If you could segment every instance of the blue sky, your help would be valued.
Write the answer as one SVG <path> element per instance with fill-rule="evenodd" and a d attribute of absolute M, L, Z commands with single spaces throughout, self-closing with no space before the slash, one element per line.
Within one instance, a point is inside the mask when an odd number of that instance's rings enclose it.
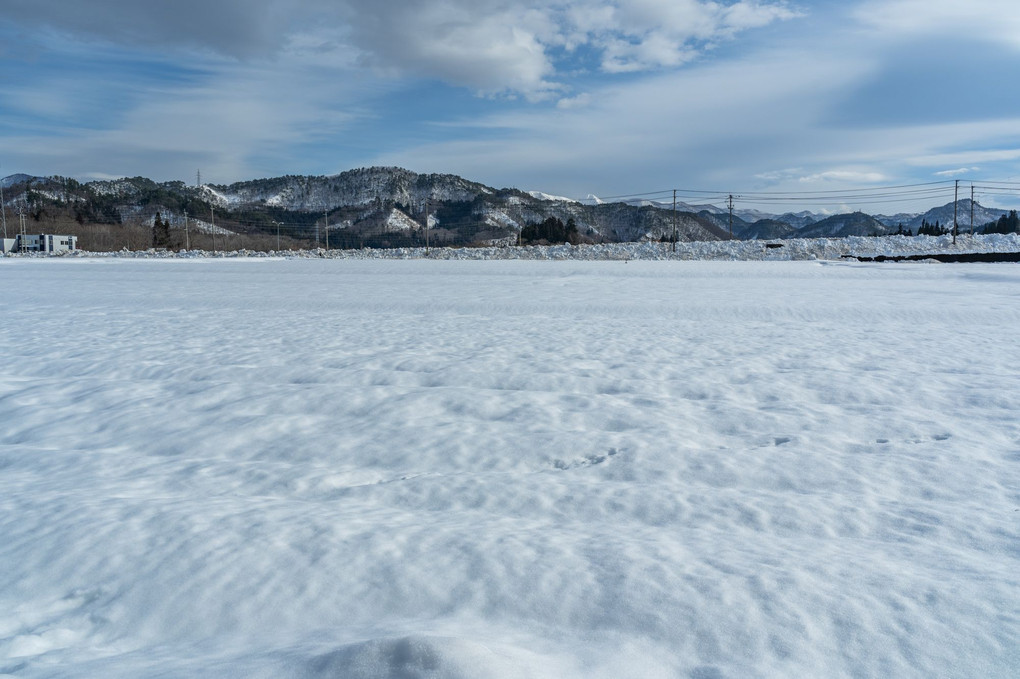
<path fill-rule="evenodd" d="M 849 0 L 842 2 L 599 0 L 542 3 L 529 0 L 305 0 L 152 0 L 5 0 L 0 28 L 0 173 L 58 174 L 82 179 L 139 175 L 192 182 L 199 168 L 204 181 L 220 183 L 285 174 L 329 174 L 369 165 L 397 165 L 421 172 L 449 172 L 499 187 L 510 186 L 579 198 L 695 188 L 748 195 L 759 192 L 796 195 L 959 179 L 970 180 L 1020 182 L 1020 8 L 1014 0 Z M 833 200 L 804 207 L 835 211 L 851 207 L 892 214 L 947 202 L 948 183 L 938 196 L 871 205 Z M 1020 201 L 1008 190 L 1004 195 L 978 195 L 985 205 L 1016 206 Z"/>

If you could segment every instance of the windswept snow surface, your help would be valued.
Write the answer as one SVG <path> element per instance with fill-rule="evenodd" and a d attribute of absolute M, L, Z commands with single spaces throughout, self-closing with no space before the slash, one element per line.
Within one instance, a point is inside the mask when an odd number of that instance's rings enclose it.
<path fill-rule="evenodd" d="M 825 262 L 620 262 L 63 259 L 5 258 L 0 270 L 0 675 L 31 677 L 491 678 L 1016 677 L 1020 672 L 1020 386 L 1016 350 L 1020 319 L 1020 270 L 1013 264 L 932 265 Z"/>

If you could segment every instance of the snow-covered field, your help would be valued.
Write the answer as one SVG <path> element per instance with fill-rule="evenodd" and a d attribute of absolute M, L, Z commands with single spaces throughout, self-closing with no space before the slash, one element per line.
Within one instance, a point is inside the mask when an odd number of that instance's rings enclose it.
<path fill-rule="evenodd" d="M 31 677 L 493 678 L 1020 677 L 1020 268 L 1015 264 L 862 264 L 845 262 L 437 261 L 422 260 L 14 258 L 0 260 L 0 675 Z"/>

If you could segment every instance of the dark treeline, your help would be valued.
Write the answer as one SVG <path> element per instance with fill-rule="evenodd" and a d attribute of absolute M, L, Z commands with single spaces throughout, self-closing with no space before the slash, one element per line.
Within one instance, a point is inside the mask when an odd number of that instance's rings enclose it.
<path fill-rule="evenodd" d="M 566 224 L 556 217 L 550 217 L 539 223 L 531 223 L 524 227 L 520 234 L 520 243 L 525 244 L 540 244 L 544 245 L 568 243 L 577 245 L 582 242 L 578 229 L 573 218 L 568 219 Z"/>
<path fill-rule="evenodd" d="M 1020 218 L 1016 210 L 1011 210 L 1007 215 L 1003 215 L 995 222 L 990 223 L 984 227 L 983 232 L 988 234 L 997 233 L 1001 234 L 1016 233 L 1020 233 Z"/>

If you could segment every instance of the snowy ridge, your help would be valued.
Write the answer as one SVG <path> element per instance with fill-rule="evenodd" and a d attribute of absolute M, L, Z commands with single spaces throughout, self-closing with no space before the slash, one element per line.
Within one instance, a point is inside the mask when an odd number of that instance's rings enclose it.
<path fill-rule="evenodd" d="M 565 197 L 552 195 L 538 191 L 527 191 L 528 195 L 539 200 L 553 202 L 566 202 L 564 203 L 580 202 L 573 199 Z"/>
<path fill-rule="evenodd" d="M 4 189 L 8 189 L 18 184 L 22 184 L 28 181 L 33 180 L 41 179 L 41 178 L 21 173 L 13 174 L 0 179 L 0 185 L 2 185 Z"/>
<path fill-rule="evenodd" d="M 224 209 L 228 209 L 241 204 L 242 202 L 241 198 L 235 194 L 230 194 L 218 190 L 210 185 L 203 185 L 199 187 L 199 191 L 202 198 L 211 204 Z"/>
<path fill-rule="evenodd" d="M 782 217 L 755 209 L 742 208 L 738 208 L 733 211 L 734 216 L 748 222 L 752 222 L 764 219 L 782 219 Z M 728 208 L 712 204 L 702 204 L 696 205 L 685 203 L 678 203 L 678 209 L 684 209 L 693 212 L 698 212 L 705 210 L 719 216 L 728 215 L 729 211 Z M 819 217 L 809 212 L 805 212 L 800 215 L 805 215 L 812 221 L 816 221 Z M 668 206 L 663 202 L 663 207 Z M 683 208 L 679 207 L 683 204 Z"/>
<path fill-rule="evenodd" d="M 482 214 L 487 223 L 497 227 L 507 228 L 516 231 L 520 231 L 523 225 L 512 218 L 503 211 L 489 208 L 485 210 Z"/>
<path fill-rule="evenodd" d="M 320 177 L 293 176 L 247 181 L 214 188 L 231 204 L 244 205 L 262 204 L 294 210 L 313 211 L 349 206 L 368 205 L 380 200 L 388 200 L 407 206 L 421 206 L 426 200 L 439 201 L 469 201 L 480 195 L 489 195 L 495 192 L 492 188 L 449 174 L 420 174 L 399 168 L 375 167 L 348 171 L 335 175 Z"/>
<path fill-rule="evenodd" d="M 88 183 L 88 186 L 97 194 L 103 196 L 117 196 L 126 198 L 135 196 L 139 194 L 139 190 L 132 180 L 126 179 L 118 180 L 97 180 Z"/>
<path fill-rule="evenodd" d="M 188 219 L 188 228 L 191 230 L 209 234 L 228 236 L 236 236 L 236 233 L 217 225 L 215 226 L 210 222 L 192 217 Z M 183 225 L 183 219 L 173 222 L 176 225 Z"/>
<path fill-rule="evenodd" d="M 672 202 L 639 198 L 624 202 L 607 203 L 592 195 L 580 202 L 538 191 L 525 192 L 511 188 L 496 189 L 450 174 L 421 174 L 395 167 L 371 167 L 328 176 L 288 176 L 219 185 L 188 186 L 179 181 L 158 183 L 142 177 L 79 183 L 59 177 L 33 178 L 30 189 L 22 182 L 4 197 L 9 202 L 35 200 L 39 209 L 49 205 L 66 218 L 104 223 L 150 219 L 157 209 L 175 223 L 183 219 L 184 209 L 196 215 L 214 208 L 225 213 L 223 225 L 265 223 L 266 212 L 287 211 L 283 223 L 309 223 L 328 211 L 331 222 L 349 230 L 366 246 L 386 247 L 398 243 L 381 235 L 414 228 L 405 222 L 389 224 L 393 208 L 420 222 L 427 201 L 432 213 L 443 212 L 444 243 L 471 246 L 511 241 L 524 225 L 555 218 L 565 222 L 573 218 L 583 242 L 620 242 L 669 239 L 673 237 L 674 215 Z M 890 219 L 903 217 L 903 227 L 915 232 L 921 220 L 948 225 L 954 210 L 953 202 L 933 209 L 922 215 L 898 215 L 877 221 L 861 212 L 823 217 L 807 211 L 777 215 L 737 207 L 732 214 L 720 205 L 679 202 L 676 206 L 677 239 L 687 242 L 740 239 L 839 237 L 858 235 L 883 235 L 900 231 L 900 221 L 891 226 Z M 1004 212 L 975 205 L 974 223 L 979 228 L 999 217 Z M 969 225 L 970 201 L 964 199 L 955 211 Z"/>
<path fill-rule="evenodd" d="M 387 230 L 394 231 L 413 231 L 422 228 L 422 225 L 404 213 L 397 209 L 393 209 L 385 221 L 385 226 Z M 431 214 L 430 216 L 430 223 L 433 222 Z"/>
<path fill-rule="evenodd" d="M 933 208 L 923 213 L 901 213 L 890 216 L 882 215 L 875 215 L 875 219 L 890 227 L 895 228 L 900 225 L 915 231 L 926 221 L 933 226 L 937 221 L 942 227 L 952 227 L 954 215 L 960 229 L 968 229 L 971 223 L 971 198 L 961 198 L 956 206 L 952 203 Z M 973 223 L 979 227 L 985 224 L 996 221 L 1003 215 L 1007 214 L 1008 210 L 984 207 L 974 200 L 973 207 Z"/>
<path fill-rule="evenodd" d="M 962 230 L 967 229 L 971 223 L 971 200 L 968 198 L 959 200 L 959 204 L 954 211 L 954 206 L 950 204 L 934 208 L 920 215 L 915 216 L 908 224 L 909 228 L 915 230 L 920 227 L 923 220 L 933 225 L 936 221 L 947 228 L 952 226 L 954 214 L 956 216 L 958 227 Z M 983 207 L 975 201 L 974 205 L 973 224 L 979 226 L 995 221 L 1009 212 L 1005 210 Z"/>
<path fill-rule="evenodd" d="M 845 236 L 855 236 L 886 235 L 891 229 L 869 215 L 859 212 L 831 216 L 813 223 L 795 232 L 796 236 L 808 238 L 829 238 Z"/>

